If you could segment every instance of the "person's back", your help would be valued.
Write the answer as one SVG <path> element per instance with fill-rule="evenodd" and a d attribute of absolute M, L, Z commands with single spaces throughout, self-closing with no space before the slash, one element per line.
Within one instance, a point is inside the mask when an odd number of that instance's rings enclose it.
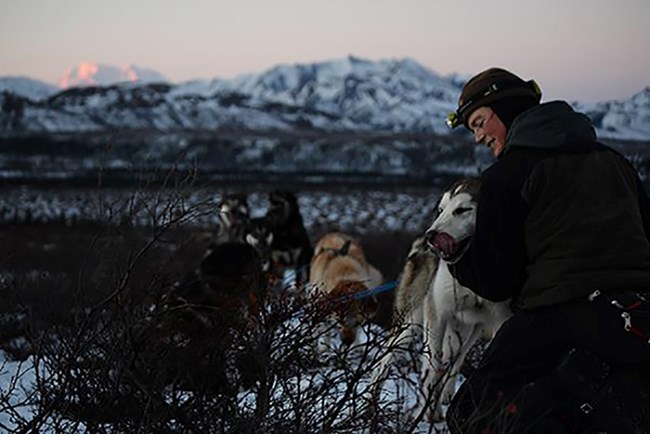
<path fill-rule="evenodd" d="M 639 203 L 639 197 L 645 194 L 633 167 L 622 156 L 611 149 L 596 142 L 592 127 L 583 115 L 574 112 L 564 102 L 552 102 L 533 107 L 517 117 L 509 132 L 503 157 L 484 174 L 485 178 L 494 178 L 501 188 L 507 184 L 521 195 L 525 209 L 526 270 L 527 274 L 517 301 L 521 308 L 530 309 L 552 305 L 587 295 L 593 291 L 612 292 L 623 290 L 650 288 L 650 228 L 644 227 L 650 220 Z"/>
<path fill-rule="evenodd" d="M 529 260 L 528 277 L 522 290 L 527 300 L 521 307 L 528 308 L 554 304 L 598 290 L 605 292 L 650 288 L 650 243 L 646 237 L 638 202 L 639 190 L 632 169 L 620 156 L 610 151 L 599 150 L 581 154 L 564 154 L 549 158 L 539 163 L 524 188 L 523 194 L 530 207 L 526 236 Z"/>

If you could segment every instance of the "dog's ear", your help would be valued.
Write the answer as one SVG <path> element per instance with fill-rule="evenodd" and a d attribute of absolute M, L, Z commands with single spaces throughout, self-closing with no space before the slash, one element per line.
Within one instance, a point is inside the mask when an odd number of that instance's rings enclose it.
<path fill-rule="evenodd" d="M 351 240 L 347 240 L 343 246 L 339 249 L 338 254 L 342 256 L 348 255 L 350 246 L 351 244 Z"/>

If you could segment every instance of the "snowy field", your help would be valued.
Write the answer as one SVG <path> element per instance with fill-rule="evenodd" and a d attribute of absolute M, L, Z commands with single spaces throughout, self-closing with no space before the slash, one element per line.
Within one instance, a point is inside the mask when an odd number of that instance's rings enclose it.
<path fill-rule="evenodd" d="M 273 400 L 286 403 L 287 411 L 291 411 L 287 396 L 295 395 L 296 391 L 329 388 L 327 394 L 308 410 L 311 415 L 325 415 L 336 412 L 337 416 L 333 421 L 333 427 L 357 416 L 359 412 L 368 412 L 368 402 L 359 398 L 369 386 L 368 373 L 356 383 L 349 382 L 350 372 L 362 371 L 363 364 L 370 360 L 377 360 L 377 343 L 385 339 L 385 331 L 375 325 L 369 324 L 361 329 L 357 341 L 351 350 L 345 352 L 346 366 L 341 369 L 335 361 L 342 354 L 337 352 L 341 347 L 340 340 L 334 338 L 332 345 L 333 351 L 322 356 L 330 361 L 317 368 L 312 368 L 293 378 L 284 378 L 274 385 Z M 46 367 L 48 363 L 47 357 L 30 357 L 23 361 L 14 361 L 0 350 L 0 431 L 5 432 L 14 432 L 26 426 L 32 426 L 35 431 L 43 434 L 70 433 L 115 432 L 110 423 L 89 426 L 85 423 L 48 410 L 46 405 L 40 403 L 35 384 L 59 380 L 50 375 Z M 427 433 L 446 434 L 448 430 L 444 422 L 430 423 L 423 419 L 418 403 L 423 399 L 418 389 L 417 375 L 403 364 L 394 366 L 392 373 L 383 385 L 381 396 L 376 404 L 384 414 L 390 415 L 389 421 L 375 431 L 367 429 L 340 430 L 335 428 L 333 432 L 368 433 L 381 432 L 422 434 Z M 255 394 L 241 390 L 237 399 L 241 412 L 255 407 Z M 345 402 L 352 383 L 354 402 Z M 286 327 L 301 327 L 295 317 Z M 270 419 L 280 417 L 271 412 L 266 416 Z M 168 396 L 170 402 L 179 397 Z M 190 396 L 192 392 L 185 392 L 186 399 Z M 280 404 L 275 410 L 284 408 Z M 456 385 L 462 384 L 462 377 Z"/>
<path fill-rule="evenodd" d="M 216 206 L 222 194 L 232 192 L 249 192 L 249 203 L 253 217 L 263 215 L 268 205 L 267 194 L 263 191 L 247 189 L 183 190 L 172 191 L 164 190 L 92 189 L 56 189 L 20 187 L 4 189 L 0 195 L 0 223 L 42 223 L 59 222 L 72 225 L 82 222 L 103 222 L 109 219 L 119 219 L 128 216 L 133 224 L 143 226 L 151 225 L 152 203 L 160 208 L 158 214 L 172 201 L 183 210 L 193 209 L 187 224 L 204 227 L 213 227 L 217 222 Z M 432 214 L 437 200 L 438 191 L 435 187 L 401 188 L 374 190 L 368 189 L 358 190 L 341 187 L 335 190 L 308 190 L 292 189 L 297 196 L 304 223 L 308 231 L 312 228 L 335 226 L 344 231 L 359 233 L 381 231 L 419 232 Z"/>
<path fill-rule="evenodd" d="M 241 191 L 233 188 L 173 190 L 75 189 L 54 189 L 30 187 L 5 188 L 0 196 L 0 222 L 12 224 L 29 234 L 31 228 L 47 228 L 49 223 L 59 223 L 73 231 L 87 223 L 107 222 L 132 224 L 139 228 L 164 224 L 166 220 L 182 213 L 187 216 L 180 224 L 190 227 L 211 228 L 216 224 L 216 205 L 222 194 L 242 191 L 248 193 L 252 216 L 263 216 L 268 205 L 267 194 L 273 187 L 265 186 L 258 188 L 249 186 Z M 304 223 L 312 238 L 329 230 L 337 230 L 363 235 L 389 232 L 409 234 L 407 240 L 427 227 L 437 200 L 438 191 L 434 188 L 408 188 L 356 189 L 341 187 L 327 190 L 311 188 L 295 189 Z M 48 378 L 47 359 L 30 357 L 20 363 L 0 351 L 0 429 L 8 432 L 34 418 L 43 409 L 35 403 L 34 384 Z M 384 426 L 380 432 L 446 433 L 445 425 L 417 421 L 418 382 L 416 374 L 402 368 L 386 381 L 379 405 L 385 414 L 390 414 L 393 426 Z M 307 385 L 322 387 L 333 378 L 344 378 L 377 351 L 367 343 L 385 339 L 387 332 L 376 324 L 369 324 L 360 335 L 357 347 L 349 355 L 349 366 L 344 370 L 335 364 L 325 364 L 293 379 L 288 378 L 273 391 L 278 399 Z M 91 432 L 95 429 L 72 419 L 57 417 L 38 418 L 39 432 Z M 332 384 L 333 392 L 312 409 L 314 414 L 326 414 L 339 405 L 349 391 L 345 382 Z M 341 411 L 341 418 L 349 417 L 351 413 L 367 410 L 367 404 L 359 401 Z M 355 386 L 361 390 L 368 386 L 369 375 L 364 375 Z M 238 401 L 244 406 L 250 405 L 250 397 L 243 392 Z M 393 244 L 382 248 L 397 249 Z M 395 261 L 394 268 L 402 265 Z"/>

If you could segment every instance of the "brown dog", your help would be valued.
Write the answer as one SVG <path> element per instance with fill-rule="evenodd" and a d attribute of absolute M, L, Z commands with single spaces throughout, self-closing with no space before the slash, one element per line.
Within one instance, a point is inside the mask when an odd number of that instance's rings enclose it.
<path fill-rule="evenodd" d="M 383 279 L 381 272 L 367 262 L 361 244 L 354 238 L 344 234 L 335 232 L 324 235 L 318 242 L 311 261 L 309 287 L 312 294 L 320 298 L 328 314 L 337 324 L 344 344 L 349 345 L 353 344 L 356 339 L 358 327 L 366 320 L 377 312 L 378 306 L 376 298 L 372 296 L 358 299 L 352 298 L 355 294 L 379 286 Z M 324 341 L 319 344 L 319 351 L 324 351 L 331 342 L 331 337 L 326 331 L 323 335 Z"/>

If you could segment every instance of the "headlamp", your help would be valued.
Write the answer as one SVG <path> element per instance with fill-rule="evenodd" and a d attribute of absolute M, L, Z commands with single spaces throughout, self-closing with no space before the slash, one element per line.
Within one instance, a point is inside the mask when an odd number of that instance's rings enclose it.
<path fill-rule="evenodd" d="M 454 129 L 459 126 L 462 122 L 460 117 L 456 112 L 452 112 L 451 114 L 450 112 L 446 119 L 446 124 L 450 129 Z"/>

